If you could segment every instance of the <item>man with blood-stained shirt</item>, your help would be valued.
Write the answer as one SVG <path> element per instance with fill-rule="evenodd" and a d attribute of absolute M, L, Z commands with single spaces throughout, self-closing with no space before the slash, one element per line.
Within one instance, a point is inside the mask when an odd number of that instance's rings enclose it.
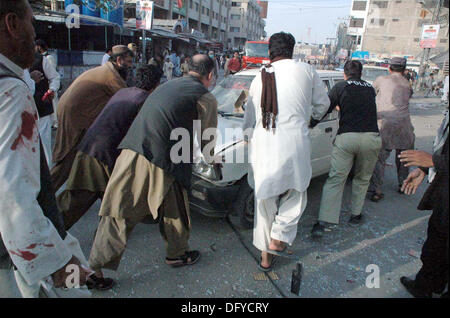
<path fill-rule="evenodd" d="M 0 238 L 0 293 L 14 289 L 9 280 L 11 270 L 15 268 L 14 275 L 19 289 L 23 297 L 33 297 L 50 296 L 40 287 L 45 282 L 53 281 L 54 288 L 66 287 L 67 278 L 72 271 L 66 271 L 69 265 L 77 267 L 80 274 L 79 284 L 85 285 L 88 271 L 80 267 L 80 261 L 86 264 L 80 257 L 75 257 L 73 245 L 79 246 L 78 241 L 64 230 L 60 214 L 56 207 L 56 203 L 50 180 L 50 176 L 37 128 L 38 114 L 34 100 L 28 87 L 23 78 L 23 70 L 31 66 L 34 59 L 34 44 L 35 32 L 32 24 L 33 18 L 32 10 L 27 0 L 0 0 Z"/>

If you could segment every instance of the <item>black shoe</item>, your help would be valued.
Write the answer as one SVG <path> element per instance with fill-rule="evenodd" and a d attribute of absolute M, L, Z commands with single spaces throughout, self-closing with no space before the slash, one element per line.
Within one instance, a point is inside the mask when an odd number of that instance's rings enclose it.
<path fill-rule="evenodd" d="M 312 237 L 315 238 L 319 238 L 323 237 L 325 230 L 325 225 L 321 222 L 320 221 L 315 224 L 314 225 L 312 229 Z"/>
<path fill-rule="evenodd" d="M 360 215 L 351 215 L 351 216 L 348 223 L 349 223 L 350 226 L 355 226 L 353 227 L 360 225 L 362 220 L 362 214 L 358 214 Z"/>
<path fill-rule="evenodd" d="M 407 277 L 404 276 L 400 278 L 400 281 L 407 291 L 416 298 L 430 298 L 433 296 L 429 293 L 427 293 L 416 288 L 415 285 L 415 280 L 411 279 Z"/>

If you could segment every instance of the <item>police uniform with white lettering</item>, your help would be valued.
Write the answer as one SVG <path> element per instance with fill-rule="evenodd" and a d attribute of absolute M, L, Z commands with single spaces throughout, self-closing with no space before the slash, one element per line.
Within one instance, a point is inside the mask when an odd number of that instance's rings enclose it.
<path fill-rule="evenodd" d="M 331 103 L 329 113 L 339 105 L 340 113 L 339 129 L 335 140 L 331 157 L 331 165 L 329 176 L 323 190 L 318 221 L 313 229 L 313 235 L 323 235 L 324 226 L 323 222 L 338 224 L 344 187 L 350 171 L 354 166 L 354 177 L 352 181 L 351 217 L 350 223 L 360 223 L 362 209 L 372 173 L 376 164 L 379 151 L 382 143 L 377 124 L 376 94 L 372 85 L 353 75 L 345 81 L 337 83 L 329 93 Z M 312 122 L 312 127 L 317 123 Z"/>

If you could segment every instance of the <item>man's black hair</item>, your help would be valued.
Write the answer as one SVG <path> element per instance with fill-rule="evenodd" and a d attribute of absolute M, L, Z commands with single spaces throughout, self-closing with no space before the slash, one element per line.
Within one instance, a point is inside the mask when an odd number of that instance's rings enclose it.
<path fill-rule="evenodd" d="M 0 0 L 0 18 L 2 18 L 6 15 L 10 13 L 15 13 L 19 18 L 23 18 L 25 15 L 27 10 L 27 6 L 28 0 Z"/>
<path fill-rule="evenodd" d="M 150 64 L 151 65 L 145 65 L 138 68 L 136 72 L 136 87 L 149 91 L 155 88 L 160 82 L 160 80 L 162 76 L 162 71 L 160 68 Z"/>
<path fill-rule="evenodd" d="M 389 67 L 392 72 L 403 73 L 406 69 L 406 67 L 404 67 L 397 65 L 390 65 L 390 67 Z"/>
<path fill-rule="evenodd" d="M 105 53 L 112 52 L 112 50 L 113 49 L 109 48 L 105 50 Z"/>
<path fill-rule="evenodd" d="M 192 57 L 188 62 L 189 70 L 190 71 L 197 73 L 204 77 L 211 73 L 215 66 L 214 62 L 208 55 L 200 54 Z"/>
<path fill-rule="evenodd" d="M 295 39 L 292 34 L 283 32 L 278 33 L 274 34 L 270 37 L 269 42 L 270 59 L 272 60 L 278 57 L 282 57 L 291 59 L 293 55 L 295 43 Z"/>
<path fill-rule="evenodd" d="M 48 45 L 47 44 L 44 40 L 40 39 L 39 39 L 35 41 L 35 45 L 38 46 L 39 46 L 43 49 L 46 50 L 48 49 Z"/>
<path fill-rule="evenodd" d="M 362 74 L 362 71 L 363 67 L 360 61 L 354 60 L 350 60 L 346 62 L 344 66 L 344 71 L 345 75 L 349 78 L 353 78 L 360 79 Z"/>

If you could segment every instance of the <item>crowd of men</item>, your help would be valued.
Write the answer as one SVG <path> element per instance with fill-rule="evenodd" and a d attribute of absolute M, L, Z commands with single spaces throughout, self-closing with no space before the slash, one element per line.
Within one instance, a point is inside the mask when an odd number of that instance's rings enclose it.
<path fill-rule="evenodd" d="M 13 271 L 17 286 L 24 297 L 52 297 L 68 286 L 69 266 L 79 268 L 79 285 L 98 290 L 113 289 L 114 280 L 103 276 L 102 269 L 117 270 L 133 228 L 142 222 L 158 223 L 166 248 L 165 264 L 174 267 L 192 265 L 199 261 L 201 253 L 189 247 L 191 224 L 187 192 L 190 188 L 194 153 L 201 152 L 206 162 L 215 165 L 213 152 L 215 135 L 194 143 L 195 132 L 203 137 L 206 130 L 217 128 L 217 100 L 209 91 L 217 79 L 218 63 L 213 55 L 196 54 L 180 64 L 173 64 L 184 76 L 161 83 L 162 74 L 169 71 L 157 59 L 132 71 L 136 48 L 119 45 L 113 47 L 102 65 L 84 72 L 69 86 L 58 102 L 56 138 L 50 161 L 40 126 L 43 120 L 47 131 L 54 111 L 51 97 L 58 90 L 44 43 L 34 43 L 33 12 L 27 0 L 2 0 L 0 4 L 0 189 L 0 275 Z M 372 186 L 374 202 L 382 199 L 383 167 L 391 151 L 396 150 L 399 192 L 413 194 L 428 174 L 431 183 L 418 208 L 433 211 L 428 227 L 428 237 L 422 249 L 422 267 L 414 280 L 402 276 L 401 282 L 414 297 L 431 297 L 432 293 L 443 294 L 448 281 L 448 113 L 437 133 L 433 154 L 414 150 L 414 135 L 408 110 L 411 87 L 403 76 L 406 64 L 405 59 L 394 59 L 390 67 L 391 75 L 377 79 L 373 86 L 361 79 L 362 65 L 357 61 L 348 61 L 344 68 L 345 81 L 338 83 L 328 94 L 314 66 L 292 60 L 295 40 L 291 34 L 281 32 L 271 36 L 269 44 L 270 63 L 264 66 L 251 84 L 244 116 L 244 129 L 253 129 L 249 140 L 251 163 L 254 176 L 255 208 L 254 246 L 262 252 L 259 270 L 272 271 L 278 257 L 289 257 L 292 253 L 289 249 L 296 237 L 298 224 L 307 204 L 307 190 L 312 176 L 309 131 L 334 109 L 340 112 L 339 130 L 333 148 L 330 173 L 323 190 L 318 220 L 311 232 L 315 238 L 323 237 L 329 224 L 338 224 L 344 185 L 353 166 L 351 225 L 358 226 L 363 220 L 362 209 L 367 191 Z M 100 218 L 89 259 L 84 258 L 76 238 L 67 232 L 100 198 Z M 171 138 L 172 132 L 181 128 L 188 131 L 190 150 L 187 161 L 175 162 L 172 157 L 172 149 L 178 141 Z M 236 55 L 227 62 L 231 75 L 241 68 Z M 24 72 L 28 68 L 36 87 L 33 91 L 25 79 Z M 194 120 L 201 121 L 200 131 L 195 131 Z M 409 166 L 419 167 L 409 173 Z"/>

